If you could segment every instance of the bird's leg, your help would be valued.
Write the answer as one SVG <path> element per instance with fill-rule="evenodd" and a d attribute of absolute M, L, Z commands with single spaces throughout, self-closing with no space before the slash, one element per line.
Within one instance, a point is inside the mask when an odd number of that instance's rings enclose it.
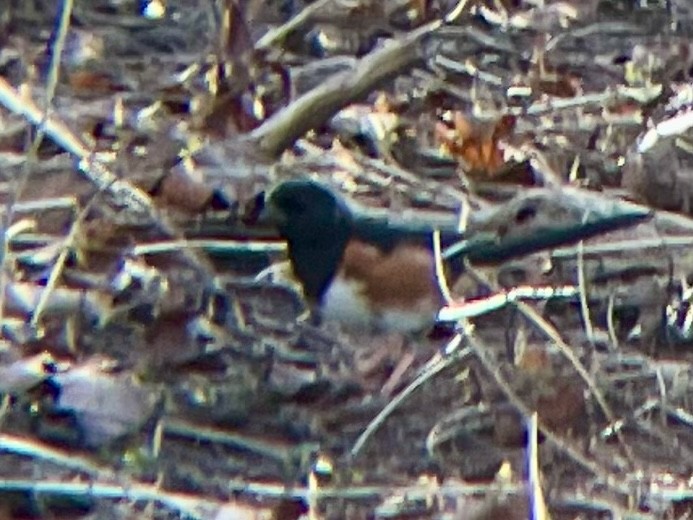
<path fill-rule="evenodd" d="M 385 383 L 383 385 L 380 394 L 384 397 L 388 398 L 392 396 L 403 381 L 404 376 L 415 360 L 414 352 L 410 341 L 400 336 L 402 354 L 397 357 L 397 362 Z"/>
<path fill-rule="evenodd" d="M 412 347 L 401 333 L 380 333 L 364 332 L 360 333 L 349 331 L 349 344 L 354 346 L 353 352 L 354 368 L 365 388 L 370 391 L 380 390 L 381 394 L 385 396 L 391 395 L 393 391 L 401 382 L 403 375 L 411 364 L 414 358 Z"/>

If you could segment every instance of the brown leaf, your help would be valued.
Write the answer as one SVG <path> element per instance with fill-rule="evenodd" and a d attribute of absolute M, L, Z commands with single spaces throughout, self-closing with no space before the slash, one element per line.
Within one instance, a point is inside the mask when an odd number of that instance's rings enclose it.
<path fill-rule="evenodd" d="M 506 166 L 500 141 L 514 130 L 515 120 L 514 116 L 504 116 L 491 125 L 472 121 L 460 112 L 455 112 L 452 130 L 440 122 L 436 127 L 436 133 L 439 140 L 449 151 L 452 155 L 463 162 L 470 176 L 480 178 L 492 179 L 501 173 Z"/>
<path fill-rule="evenodd" d="M 167 206 L 171 206 L 176 209 L 182 210 L 187 212 L 196 213 L 203 211 L 212 198 L 213 190 L 211 187 L 204 184 L 201 179 L 196 179 L 191 176 L 191 170 L 183 168 L 181 164 L 172 167 L 152 191 L 151 194 L 156 200 Z"/>

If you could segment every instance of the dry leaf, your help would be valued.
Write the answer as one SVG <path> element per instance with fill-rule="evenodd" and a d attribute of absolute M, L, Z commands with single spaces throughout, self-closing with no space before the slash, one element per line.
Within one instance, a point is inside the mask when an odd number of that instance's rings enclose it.
<path fill-rule="evenodd" d="M 95 363 L 89 363 L 72 369 L 63 374 L 56 375 L 55 380 L 60 384 L 60 394 L 57 405 L 63 409 L 73 411 L 83 431 L 86 443 L 91 446 L 99 446 L 138 429 L 151 417 L 158 398 L 153 390 L 137 383 L 131 374 L 110 374 L 104 371 Z"/>
<path fill-rule="evenodd" d="M 453 118 L 453 126 L 452 130 L 440 122 L 436 128 L 436 136 L 442 144 L 454 157 L 463 162 L 466 167 L 466 173 L 473 177 L 492 179 L 500 174 L 505 166 L 500 140 L 512 133 L 515 123 L 515 117 L 506 115 L 491 125 L 472 121 L 460 112 L 455 112 Z"/>

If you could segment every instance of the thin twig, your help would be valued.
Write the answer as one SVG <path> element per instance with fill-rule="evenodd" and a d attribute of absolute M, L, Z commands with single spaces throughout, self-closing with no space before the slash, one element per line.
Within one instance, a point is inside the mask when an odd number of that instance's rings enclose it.
<path fill-rule="evenodd" d="M 201 249 L 205 251 L 216 252 L 232 252 L 265 253 L 279 254 L 286 251 L 286 244 L 279 242 L 247 241 L 242 241 L 218 239 L 198 239 L 184 240 L 172 240 L 138 244 L 133 247 L 131 253 L 136 256 L 158 254 L 162 254 L 189 249 Z"/>
<path fill-rule="evenodd" d="M 310 20 L 310 18 L 324 8 L 334 0 L 319 0 L 301 9 L 301 12 L 282 25 L 266 33 L 255 45 L 255 50 L 261 50 L 266 49 L 279 42 L 285 39 L 287 35 L 298 29 Z"/>
<path fill-rule="evenodd" d="M 351 457 L 356 457 L 372 434 L 378 429 L 397 407 L 407 399 L 414 391 L 431 378 L 453 364 L 466 358 L 471 354 L 471 350 L 467 348 L 457 351 L 453 348 L 453 344 L 458 346 L 462 340 L 461 335 L 456 335 L 449 343 L 445 350 L 454 352 L 452 354 L 442 357 L 438 354 L 429 362 L 420 375 L 390 401 L 368 425 L 355 442 L 350 451 Z"/>
<path fill-rule="evenodd" d="M 99 196 L 100 192 L 98 192 L 91 197 L 89 201 L 79 213 L 70 228 L 70 230 L 62 245 L 60 252 L 52 268 L 45 286 L 42 291 L 31 318 L 30 323 L 32 327 L 36 328 L 39 323 L 45 307 L 53 290 L 56 288 L 68 257 L 79 235 L 82 230 L 81 225 L 86 217 L 90 209 Z"/>
<path fill-rule="evenodd" d="M 163 423 L 162 427 L 165 434 L 183 437 L 199 442 L 217 443 L 221 445 L 231 446 L 237 449 L 242 449 L 254 454 L 285 464 L 289 461 L 294 454 L 292 449 L 284 449 L 277 447 L 276 443 L 264 442 L 254 438 L 218 428 L 200 426 L 186 421 L 173 419 L 166 419 Z"/>
<path fill-rule="evenodd" d="M 36 134 L 30 147 L 26 154 L 26 159 L 23 165 L 21 175 L 8 200 L 7 205 L 6 220 L 3 227 L 7 230 L 12 223 L 15 203 L 19 198 L 29 177 L 31 168 L 34 163 L 45 134 L 44 126 L 50 115 L 50 111 L 59 80 L 60 62 L 64 49 L 73 8 L 73 0 L 64 0 L 61 5 L 60 18 L 57 25 L 56 35 L 52 48 L 52 53 L 49 65 L 45 95 L 44 109 Z M 7 282 L 6 261 L 9 254 L 9 241 L 7 235 L 3 233 L 2 246 L 2 264 L 0 268 L 0 317 L 4 317 L 5 289 Z"/>
<path fill-rule="evenodd" d="M 539 461 L 538 430 L 538 417 L 537 412 L 533 412 L 528 420 L 527 452 L 528 468 L 528 473 L 531 519 L 534 520 L 546 520 L 549 518 L 545 500 L 541 485 L 541 475 Z"/>
<path fill-rule="evenodd" d="M 632 491 L 625 482 L 614 482 L 610 472 L 594 461 L 588 459 L 576 448 L 568 444 L 565 440 L 561 438 L 539 420 L 539 429 L 546 439 L 580 465 L 602 480 L 605 486 L 626 496 L 630 496 Z M 514 390 L 497 365 L 489 358 L 488 349 L 474 334 L 467 334 L 467 340 L 485 370 L 491 374 L 494 380 L 514 407 L 525 417 L 530 417 L 532 412 Z"/>
<path fill-rule="evenodd" d="M 94 158 L 91 151 L 84 142 L 61 121 L 54 116 L 50 115 L 44 120 L 43 111 L 38 108 L 32 99 L 17 92 L 12 87 L 4 78 L 0 76 L 0 103 L 10 111 L 25 118 L 34 125 L 41 125 L 46 135 L 50 136 L 58 145 L 79 159 L 79 168 L 100 190 L 107 191 L 113 195 L 118 203 L 152 216 L 154 215 L 154 207 L 150 198 L 146 193 L 127 182 L 120 179 L 108 169 L 105 165 Z"/>
<path fill-rule="evenodd" d="M 580 241 L 578 245 L 577 273 L 579 293 L 579 298 L 584 329 L 586 337 L 590 344 L 595 344 L 594 331 L 591 320 L 587 292 L 584 259 L 583 253 L 584 241 Z"/>
<path fill-rule="evenodd" d="M 88 458 L 77 455 L 73 452 L 50 446 L 39 441 L 34 440 L 9 434 L 0 434 L 0 452 L 7 452 L 22 455 L 36 459 L 53 463 L 63 467 L 82 472 L 94 477 L 109 479 L 114 478 L 114 471 L 100 466 Z"/>
<path fill-rule="evenodd" d="M 587 386 L 605 415 L 610 422 L 615 422 L 615 417 L 603 394 L 592 377 L 587 371 L 572 349 L 563 339 L 560 334 L 553 325 L 546 320 L 531 306 L 518 300 L 514 302 L 518 309 L 527 319 L 541 330 L 555 345 L 569 361 L 579 375 Z M 625 441 L 620 433 L 617 433 L 617 437 L 622 448 L 629 462 L 633 465 L 634 457 L 632 451 Z M 494 290 L 499 290 L 500 288 L 486 277 L 482 275 L 480 271 L 476 269 L 470 268 L 470 272 L 473 272 L 478 279 L 483 281 L 486 286 L 490 287 Z"/>
<path fill-rule="evenodd" d="M 107 192 L 114 198 L 116 204 L 139 214 L 144 222 L 148 221 L 168 236 L 177 237 L 181 233 L 165 217 L 157 211 L 149 195 L 134 185 L 117 177 L 108 167 L 96 159 L 85 143 L 60 120 L 53 116 L 49 116 L 43 122 L 43 113 L 30 98 L 22 96 L 11 87 L 4 78 L 0 77 L 0 103 L 9 110 L 24 117 L 33 124 L 41 124 L 46 133 L 59 145 L 79 159 L 78 168 L 98 188 L 98 193 Z M 206 259 L 187 249 L 182 249 L 181 253 L 194 265 L 200 267 L 208 273 L 211 281 L 211 270 Z"/>
<path fill-rule="evenodd" d="M 449 305 L 453 300 L 447 280 L 442 256 L 441 245 L 441 235 L 439 230 L 435 230 L 433 234 L 434 255 L 435 267 L 435 272 L 437 284 L 446 304 Z"/>
<path fill-rule="evenodd" d="M 517 306 L 524 316 L 540 328 L 570 362 L 587 386 L 603 412 L 610 422 L 615 422 L 615 415 L 606 401 L 604 395 L 598 387 L 593 379 L 575 354 L 573 350 L 562 338 L 554 326 L 537 313 L 535 309 L 528 305 L 522 302 L 517 302 Z M 619 443 L 630 463 L 633 464 L 635 459 L 632 451 L 621 434 L 617 433 L 617 437 Z"/>
<path fill-rule="evenodd" d="M 610 348 L 613 352 L 618 351 L 619 345 L 618 337 L 616 331 L 614 319 L 614 315 L 615 297 L 613 293 L 611 293 L 608 298 L 607 309 L 607 328 L 610 340 Z"/>
<path fill-rule="evenodd" d="M 27 480 L 18 480 L 2 479 L 0 483 L 0 490 L 9 491 L 22 491 L 36 493 L 71 496 L 85 496 L 109 499 L 123 499 L 133 502 L 137 501 L 146 502 L 159 502 L 191 519 L 198 520 L 205 520 L 215 517 L 215 513 L 225 504 L 210 497 L 163 491 L 157 484 L 130 483 L 126 484 L 60 482 Z"/>
<path fill-rule="evenodd" d="M 637 238 L 630 240 L 616 241 L 604 243 L 594 244 L 583 246 L 583 258 L 602 257 L 603 255 L 652 249 L 671 248 L 682 248 L 687 249 L 693 246 L 693 236 L 688 236 L 663 237 L 651 239 Z M 554 259 L 564 259 L 577 257 L 580 251 L 575 247 L 566 247 L 564 248 L 558 248 L 552 251 L 551 256 Z"/>
<path fill-rule="evenodd" d="M 58 83 L 60 74 L 60 64 L 65 46 L 74 4 L 74 0 L 63 0 L 61 3 L 61 12 L 54 41 L 52 45 L 52 52 L 46 81 L 45 104 L 45 117 L 47 118 L 54 98 Z M 39 131 L 36 140 L 40 145 L 40 139 L 38 135 L 43 133 L 39 124 Z"/>

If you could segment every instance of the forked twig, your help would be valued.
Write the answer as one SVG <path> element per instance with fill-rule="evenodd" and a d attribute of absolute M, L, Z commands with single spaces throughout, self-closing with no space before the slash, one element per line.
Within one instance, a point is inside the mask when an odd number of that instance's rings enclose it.
<path fill-rule="evenodd" d="M 610 422 L 616 422 L 615 415 L 606 401 L 605 397 L 583 365 L 570 347 L 563 339 L 560 334 L 551 323 L 546 320 L 531 306 L 518 299 L 514 302 L 518 309 L 527 319 L 541 330 L 556 346 L 568 360 L 581 378 L 587 386 L 605 415 Z M 623 438 L 619 431 L 616 433 L 619 443 L 630 463 L 633 464 L 635 460 L 632 451 Z M 476 269 L 472 269 L 477 279 L 483 280 L 485 284 L 495 290 L 499 288 L 485 277 Z"/>
<path fill-rule="evenodd" d="M 250 138 L 262 153 L 270 157 L 275 157 L 308 131 L 327 120 L 342 108 L 368 94 L 383 81 L 409 67 L 422 57 L 419 47 L 423 40 L 447 24 L 454 22 L 465 10 L 468 0 L 459 0 L 455 6 L 443 19 L 430 22 L 400 37 L 387 41 L 383 47 L 358 60 L 353 68 L 335 74 L 320 86 L 309 91 L 294 101 L 286 108 L 269 119 L 250 134 Z"/>
<path fill-rule="evenodd" d="M 543 424 L 541 420 L 537 426 L 546 439 L 580 465 L 602 480 L 604 485 L 617 492 L 629 497 L 633 490 L 624 482 L 615 482 L 610 476 L 610 472 L 595 462 L 588 459 L 576 448 L 570 445 Z M 494 362 L 490 358 L 487 354 L 488 350 L 473 334 L 468 334 L 467 339 L 477 358 L 488 373 L 492 375 L 495 381 L 513 406 L 525 417 L 531 417 L 533 411 L 529 409 L 513 389 L 511 385 Z"/>
<path fill-rule="evenodd" d="M 453 364 L 466 358 L 473 352 L 468 347 L 459 351 L 459 347 L 462 341 L 462 336 L 458 334 L 449 342 L 445 350 L 451 354 L 444 356 L 437 354 L 427 364 L 418 376 L 389 402 L 368 425 L 365 430 L 361 433 L 350 450 L 350 456 L 356 457 L 372 434 L 378 429 L 397 407 L 409 397 L 414 391 L 431 378 Z"/>

